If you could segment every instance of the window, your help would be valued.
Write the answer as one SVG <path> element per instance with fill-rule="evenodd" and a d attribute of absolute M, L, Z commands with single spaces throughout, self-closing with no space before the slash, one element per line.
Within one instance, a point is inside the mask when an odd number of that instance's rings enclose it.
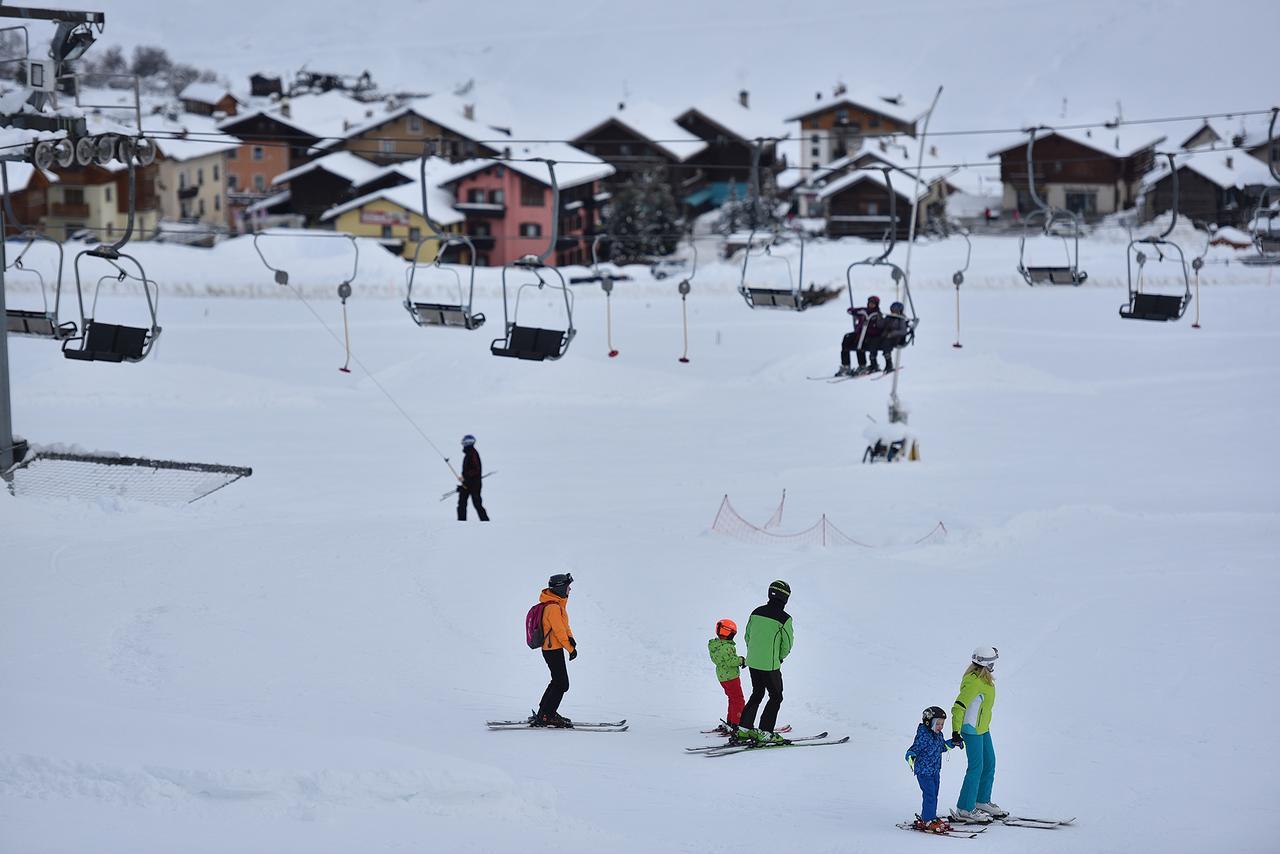
<path fill-rule="evenodd" d="M 389 225 L 383 225 L 381 228 L 381 237 L 385 239 L 393 238 L 393 227 Z"/>
<path fill-rule="evenodd" d="M 820 148 L 815 146 L 811 150 L 811 157 L 815 159 L 819 159 L 821 155 L 820 154 Z"/>
<path fill-rule="evenodd" d="M 252 159 L 259 162 L 265 158 L 265 152 L 263 147 L 258 145 L 252 146 Z"/>
<path fill-rule="evenodd" d="M 1053 172 L 1058 173 L 1062 172 L 1063 168 L 1063 164 L 1061 160 L 1057 160 L 1053 162 Z"/>
<path fill-rule="evenodd" d="M 214 164 L 212 168 L 212 180 L 217 183 L 220 179 L 220 169 L 218 165 Z"/>
<path fill-rule="evenodd" d="M 839 109 L 836 114 L 836 119 L 839 124 L 847 124 L 849 120 L 849 114 L 847 109 Z"/>
<path fill-rule="evenodd" d="M 410 227 L 408 238 L 410 242 L 416 243 L 421 240 L 421 229 L 417 227 Z"/>
<path fill-rule="evenodd" d="M 542 226 L 538 223 L 521 223 L 519 227 L 519 233 L 522 238 L 537 238 L 542 236 Z"/>
<path fill-rule="evenodd" d="M 477 266 L 481 266 L 486 267 L 490 265 L 490 256 L 486 253 L 478 253 L 476 260 Z"/>
<path fill-rule="evenodd" d="M 875 116 L 870 116 L 868 119 L 868 126 L 874 128 L 880 126 L 881 122 L 879 118 Z"/>
<path fill-rule="evenodd" d="M 105 188 L 105 199 L 107 202 L 111 202 L 113 198 L 112 189 L 112 185 L 107 185 Z"/>
<path fill-rule="evenodd" d="M 408 118 L 408 130 L 412 133 L 421 133 L 423 130 L 423 124 L 421 118 L 415 115 L 410 115 Z"/>
<path fill-rule="evenodd" d="M 203 186 L 204 181 L 204 171 L 202 167 L 197 169 L 197 185 Z"/>
<path fill-rule="evenodd" d="M 878 202 L 873 201 L 866 203 L 866 211 L 868 216 L 877 216 L 879 213 L 879 207 Z"/>
<path fill-rule="evenodd" d="M 198 216 L 204 216 L 206 211 L 205 202 L 203 198 L 198 201 Z"/>
<path fill-rule="evenodd" d="M 1068 210 L 1085 217 L 1097 216 L 1097 192 L 1073 191 L 1066 191 L 1065 196 L 1065 203 Z"/>
<path fill-rule="evenodd" d="M 221 195 L 214 195 L 214 211 L 221 211 Z"/>
<path fill-rule="evenodd" d="M 545 195 L 543 185 L 522 176 L 520 181 L 521 187 L 521 205 L 527 207 L 541 207 L 545 205 Z"/>
<path fill-rule="evenodd" d="M 472 188 L 467 191 L 467 202 L 472 203 L 484 203 L 486 199 L 486 192 L 484 189 Z"/>
<path fill-rule="evenodd" d="M 498 189 L 489 191 L 489 203 L 498 205 L 505 204 L 505 192 L 501 189 Z"/>
<path fill-rule="evenodd" d="M 112 239 L 114 236 L 114 227 L 112 223 L 108 223 L 106 227 L 106 235 L 108 239 Z"/>
<path fill-rule="evenodd" d="M 84 204 L 84 192 L 83 188 L 75 187 L 68 187 L 63 189 L 63 199 L 65 204 L 72 205 L 80 205 Z"/>
<path fill-rule="evenodd" d="M 227 160 L 237 160 L 237 149 L 233 148 L 227 151 Z"/>
<path fill-rule="evenodd" d="M 265 192 L 266 184 L 264 176 L 260 174 L 254 174 L 253 179 L 254 189 L 259 192 Z"/>
<path fill-rule="evenodd" d="M 492 232 L 490 223 L 486 222 L 476 222 L 471 225 L 471 236 L 476 237 L 486 237 L 491 236 Z"/>
<path fill-rule="evenodd" d="M 228 190 L 233 192 L 237 190 L 238 180 L 237 176 L 233 174 L 228 174 L 227 179 L 227 184 Z"/>
<path fill-rule="evenodd" d="M 180 172 L 178 177 L 180 178 L 178 183 L 179 189 L 185 189 L 187 184 L 186 176 L 186 172 Z"/>
<path fill-rule="evenodd" d="M 380 153 L 387 154 L 395 153 L 396 149 L 395 140 L 391 139 L 381 139 L 379 142 L 379 149 Z"/>
<path fill-rule="evenodd" d="M 620 146 L 619 151 L 622 156 L 628 156 L 632 153 L 632 149 L 629 143 L 621 143 Z"/>
<path fill-rule="evenodd" d="M 501 165 L 496 167 L 494 171 L 495 176 L 500 178 L 505 175 L 505 168 Z"/>

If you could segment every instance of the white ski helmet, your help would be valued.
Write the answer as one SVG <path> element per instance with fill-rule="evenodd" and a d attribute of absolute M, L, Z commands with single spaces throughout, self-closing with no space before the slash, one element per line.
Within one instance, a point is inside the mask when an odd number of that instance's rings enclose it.
<path fill-rule="evenodd" d="M 985 668 L 992 673 L 999 655 L 997 649 L 989 646 L 980 646 L 974 650 L 971 659 L 972 663 L 976 664 Z"/>

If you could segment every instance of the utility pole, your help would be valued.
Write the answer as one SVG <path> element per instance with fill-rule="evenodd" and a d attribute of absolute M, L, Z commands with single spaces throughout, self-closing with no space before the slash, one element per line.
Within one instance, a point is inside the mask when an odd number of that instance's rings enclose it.
<path fill-rule="evenodd" d="M 5 286 L 5 267 L 7 267 L 7 246 L 4 239 L 7 231 L 3 210 L 0 210 L 0 316 L 6 316 L 6 322 L 0 329 L 0 472 L 6 471 L 17 462 L 15 451 L 17 443 L 13 435 L 11 411 L 11 396 L 9 376 L 8 341 L 8 327 L 6 311 Z"/>

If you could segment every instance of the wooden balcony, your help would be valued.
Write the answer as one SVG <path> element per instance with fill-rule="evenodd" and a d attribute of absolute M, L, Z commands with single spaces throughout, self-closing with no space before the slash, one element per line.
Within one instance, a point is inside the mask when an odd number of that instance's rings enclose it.
<path fill-rule="evenodd" d="M 51 215 L 55 217 L 74 218 L 87 218 L 90 214 L 90 209 L 89 205 L 82 203 L 53 202 L 51 205 Z"/>

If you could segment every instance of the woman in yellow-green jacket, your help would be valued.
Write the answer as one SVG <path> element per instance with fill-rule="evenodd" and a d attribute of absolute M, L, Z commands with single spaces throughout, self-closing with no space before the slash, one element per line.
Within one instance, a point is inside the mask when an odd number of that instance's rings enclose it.
<path fill-rule="evenodd" d="M 989 729 L 996 696 L 993 671 L 998 657 L 998 649 L 984 646 L 976 649 L 971 657 L 971 663 L 963 675 L 959 693 L 952 709 L 953 736 L 966 750 L 968 765 L 953 818 L 964 821 L 984 823 L 1009 814 L 991 801 L 995 772 L 995 754 Z"/>

